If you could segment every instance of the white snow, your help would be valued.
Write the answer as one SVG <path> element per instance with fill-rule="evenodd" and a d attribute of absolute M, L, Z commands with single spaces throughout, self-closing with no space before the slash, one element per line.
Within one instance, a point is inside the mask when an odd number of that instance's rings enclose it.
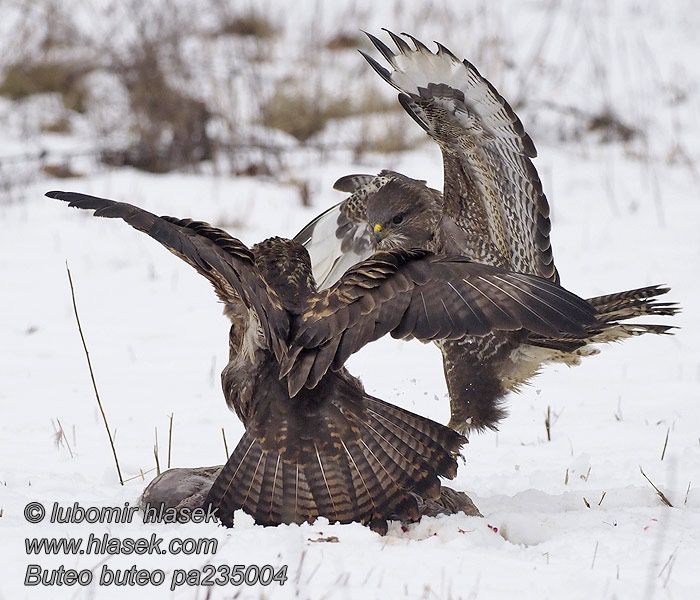
<path fill-rule="evenodd" d="M 673 287 L 668 297 L 683 304 L 675 336 L 646 336 L 604 349 L 575 368 L 549 367 L 524 392 L 509 399 L 510 414 L 498 431 L 472 437 L 452 486 L 469 494 L 485 516 L 428 518 L 405 528 L 394 522 L 384 538 L 359 525 L 312 524 L 263 528 L 242 514 L 230 530 L 211 524 L 94 524 L 28 523 L 22 511 L 29 502 L 89 507 L 133 505 L 154 472 L 155 429 L 162 469 L 167 461 L 169 421 L 173 414 L 172 467 L 223 464 L 222 427 L 231 451 L 243 428 L 223 402 L 218 378 L 227 356 L 227 325 L 208 283 L 152 240 L 121 222 L 95 218 L 42 196 L 49 189 L 68 189 L 135 203 L 153 212 L 210 221 L 250 244 L 270 235 L 291 236 L 322 210 L 343 197 L 330 187 L 340 175 L 393 168 L 441 187 L 441 158 L 432 143 L 405 154 L 365 155 L 359 164 L 344 153 L 303 156 L 280 180 L 309 180 L 314 206 L 301 208 L 295 186 L 259 179 L 206 173 L 157 175 L 91 166 L 85 178 L 64 181 L 35 177 L 0 202 L 0 598 L 208 598 L 603 598 L 696 598 L 700 589 L 700 213 L 700 73 L 697 69 L 700 11 L 694 2 L 600 2 L 469 3 L 469 8 L 422 4 L 347 2 L 326 8 L 313 28 L 378 31 L 381 26 L 441 41 L 458 56 L 468 58 L 510 100 L 529 99 L 520 115 L 539 151 L 536 164 L 553 210 L 553 250 L 564 286 L 585 297 L 658 283 Z M 382 340 L 363 349 L 348 364 L 371 394 L 444 422 L 449 413 L 439 354 L 433 346 Z M 138 538 L 216 538 L 219 549 L 211 555 L 27 555 L 24 539 L 36 537 L 87 538 L 91 534 Z M 285 586 L 184 586 L 169 591 L 173 571 L 201 569 L 206 565 L 289 565 Z M 1 102 L 3 156 L 13 156 L 29 149 L 74 147 L 88 138 L 29 134 L 11 103 Z M 605 143 L 556 107 L 567 105 L 594 112 L 606 106 L 647 135 L 627 143 Z M 293 7 L 270 1 L 264 5 L 285 28 L 285 48 L 275 50 L 286 62 L 307 51 L 304 25 L 318 2 L 295 2 Z M 73 314 L 65 262 L 71 269 L 82 326 L 126 484 L 120 486 Z M 86 587 L 24 586 L 27 565 L 94 571 L 95 582 Z M 102 566 L 112 569 L 162 569 L 166 580 L 161 586 L 98 586 Z M 333 68 L 378 84 L 359 55 L 348 52 Z M 674 506 L 666 507 L 640 472 L 640 467 Z M 552 416 L 551 441 L 547 441 L 544 422 L 548 407 Z M 70 446 L 55 441 L 59 419 Z M 418 128 L 405 116 L 405 128 Z"/>

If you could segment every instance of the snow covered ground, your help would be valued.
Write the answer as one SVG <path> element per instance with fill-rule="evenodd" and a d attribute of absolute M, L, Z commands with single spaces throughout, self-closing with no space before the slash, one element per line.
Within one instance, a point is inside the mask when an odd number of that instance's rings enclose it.
<path fill-rule="evenodd" d="M 404 21 L 396 5 L 374 15 L 362 1 L 337 8 L 348 28 L 408 30 L 446 43 L 455 53 L 473 60 L 509 99 L 521 93 L 530 99 L 521 115 L 539 150 L 536 164 L 553 208 L 553 249 L 563 284 L 584 297 L 665 282 L 684 309 L 672 322 L 681 328 L 673 337 L 644 336 L 607 349 L 575 369 L 549 368 L 509 403 L 510 413 L 498 432 L 472 437 L 453 487 L 468 492 L 485 517 L 426 518 L 406 529 L 395 523 L 384 538 L 359 525 L 255 526 L 243 515 L 231 531 L 212 524 L 143 524 L 138 516 L 128 523 L 29 523 L 24 514 L 26 504 L 96 507 L 133 505 L 154 474 L 156 430 L 161 468 L 168 461 L 168 431 L 172 414 L 172 467 L 223 464 L 222 427 L 231 450 L 242 428 L 223 403 L 218 378 L 227 356 L 227 324 L 206 281 L 154 242 L 120 222 L 97 219 L 42 196 L 48 189 L 69 189 L 135 203 L 158 214 L 189 216 L 223 226 L 249 244 L 271 235 L 290 236 L 325 207 L 342 197 L 330 187 L 338 176 L 390 167 L 441 187 L 440 155 L 430 142 L 405 154 L 368 154 L 360 164 L 343 152 L 292 166 L 288 176 L 310 181 L 313 207 L 300 207 L 297 188 L 267 180 L 211 174 L 150 175 L 128 169 L 93 168 L 88 176 L 77 180 L 34 180 L 21 190 L 22 202 L 0 202 L 0 573 L 0 598 L 115 598 L 127 593 L 146 598 L 506 598 L 696 598 L 700 587 L 700 254 L 700 74 L 697 70 L 700 11 L 690 0 L 667 3 L 589 3 L 579 10 L 574 2 L 505 3 L 487 11 L 490 27 L 505 29 L 496 58 L 463 36 L 455 19 L 442 28 L 415 8 Z M 381 339 L 352 358 L 348 366 L 374 395 L 446 423 L 449 411 L 438 352 L 432 346 Z M 217 552 L 183 555 L 27 554 L 26 538 L 87 538 L 91 535 L 138 538 L 163 537 L 163 549 L 175 538 L 217 539 Z M 286 583 L 247 587 L 182 585 L 170 591 L 172 578 L 209 565 L 288 565 Z M 568 103 L 582 107 L 605 104 L 645 133 L 637 141 L 601 143 L 595 131 L 572 134 L 573 122 L 555 109 Z M 125 485 L 121 487 L 92 387 L 73 312 L 65 262 L 71 269 L 80 316 L 102 400 L 114 437 Z M 90 586 L 24 586 L 29 564 L 94 572 Z M 162 585 L 98 585 L 102 571 L 132 568 L 164 573 Z M 2 136 L 13 153 L 31 143 L 9 125 Z M 54 136 L 42 140 L 52 148 L 79 144 L 81 139 Z M 527 57 L 536 55 L 547 67 L 529 75 Z M 665 507 L 640 468 L 674 505 Z M 289 43 L 299 42 L 304 33 L 289 26 Z M 2 104 L 2 118 L 12 125 L 10 105 Z M 545 416 L 551 414 L 551 442 L 546 439 Z M 593 77 L 596 64 L 606 66 L 605 77 Z M 59 420 L 67 440 L 55 441 Z M 479 27 L 471 20 L 464 26 L 472 35 Z M 469 8 L 475 18 L 485 3 Z M 363 16 L 350 24 L 353 9 Z"/>

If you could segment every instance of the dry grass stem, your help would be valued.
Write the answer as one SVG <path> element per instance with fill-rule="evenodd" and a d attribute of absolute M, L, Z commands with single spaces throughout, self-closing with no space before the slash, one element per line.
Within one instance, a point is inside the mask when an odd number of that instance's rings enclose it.
<path fill-rule="evenodd" d="M 673 506 L 666 496 L 663 493 L 649 478 L 644 472 L 640 465 L 640 471 L 641 473 L 654 489 L 659 496 L 663 503 L 669 507 L 673 507 Z"/>
<path fill-rule="evenodd" d="M 154 455 L 154 456 L 156 464 L 156 470 L 158 475 L 162 474 L 161 473 L 160 465 L 159 461 L 158 438 L 157 428 L 156 426 L 155 431 Z"/>
<path fill-rule="evenodd" d="M 73 307 L 80 336 L 86 357 L 93 387 L 98 404 L 108 436 L 120 482 L 124 486 L 124 481 L 122 475 L 112 435 L 109 428 L 105 412 L 102 405 L 98 390 L 85 339 L 83 333 L 79 317 L 76 301 L 74 288 L 70 271 L 66 261 L 66 266 L 70 287 Z"/>
<path fill-rule="evenodd" d="M 63 439 L 70 454 L 71 458 L 74 458 L 74 455 L 72 451 L 63 427 L 59 419 L 57 417 L 56 419 L 59 429 L 59 433 L 62 438 Z"/>
<path fill-rule="evenodd" d="M 677 547 L 671 554 L 662 568 L 657 577 L 661 578 L 664 572 L 668 569 L 666 577 L 664 581 L 663 586 L 665 588 L 670 578 L 673 567 L 675 562 Z"/>
<path fill-rule="evenodd" d="M 591 470 L 592 467 L 589 466 L 585 475 L 580 475 L 580 477 L 583 481 L 587 482 L 590 474 Z"/>
<path fill-rule="evenodd" d="M 229 456 L 229 454 L 226 437 L 224 428 L 222 427 L 221 431 L 222 431 L 223 442 L 224 444 L 226 456 L 226 460 L 228 460 Z"/>
<path fill-rule="evenodd" d="M 621 410 L 621 398 L 619 398 L 618 401 L 618 405 L 616 413 L 614 415 L 615 418 L 618 422 L 623 420 L 623 416 Z"/>
<path fill-rule="evenodd" d="M 171 413 L 169 420 L 169 424 L 168 447 L 168 453 L 167 468 L 169 469 L 171 466 L 171 461 L 172 439 L 172 435 L 173 421 L 174 413 Z"/>
<path fill-rule="evenodd" d="M 591 567 L 592 570 L 594 567 L 598 549 L 599 543 L 597 540 L 596 543 L 593 556 Z"/>
<path fill-rule="evenodd" d="M 123 483 L 124 483 L 140 478 L 145 481 L 145 475 L 156 470 L 156 468 L 154 467 L 143 472 L 143 469 L 139 469 L 139 473 L 129 478 L 125 479 Z"/>
<path fill-rule="evenodd" d="M 667 446 L 669 437 L 670 430 L 669 426 L 666 433 L 665 440 L 660 460 L 663 461 L 664 459 Z"/>

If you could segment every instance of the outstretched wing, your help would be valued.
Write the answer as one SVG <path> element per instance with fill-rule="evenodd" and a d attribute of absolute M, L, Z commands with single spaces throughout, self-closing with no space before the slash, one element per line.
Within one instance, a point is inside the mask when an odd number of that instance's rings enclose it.
<path fill-rule="evenodd" d="M 483 335 L 498 330 L 525 330 L 546 336 L 581 335 L 596 321 L 596 310 L 589 303 L 548 280 L 530 275 L 510 272 L 497 267 L 475 263 L 461 256 L 438 256 L 419 250 L 396 250 L 380 252 L 351 269 L 331 288 L 311 296 L 305 309 L 292 321 L 289 358 L 282 363 L 282 375 L 287 374 L 290 394 L 294 395 L 304 386 L 313 388 L 329 369 L 340 369 L 349 356 L 366 344 L 390 332 L 393 337 L 405 339 L 414 337 L 423 341 L 460 338 L 466 335 Z"/>
<path fill-rule="evenodd" d="M 227 313 L 234 312 L 243 303 L 247 309 L 254 311 L 269 346 L 280 360 L 286 353 L 283 343 L 287 336 L 289 325 L 288 316 L 275 293 L 260 275 L 254 261 L 252 252 L 241 242 L 224 231 L 202 222 L 165 216 L 161 217 L 129 204 L 73 192 L 51 191 L 46 196 L 68 202 L 69 206 L 94 210 L 95 216 L 122 219 L 134 228 L 147 234 L 190 265 L 210 281 L 219 297 L 225 305 Z"/>
<path fill-rule="evenodd" d="M 355 174 L 342 177 L 335 182 L 334 189 L 349 193 L 348 198 L 326 210 L 303 228 L 294 238 L 306 248 L 310 256 L 314 276 L 318 289 L 325 289 L 337 282 L 347 269 L 368 258 L 373 254 L 370 228 L 367 219 L 367 197 L 381 188 L 388 179 L 382 172 L 380 175 Z"/>
<path fill-rule="evenodd" d="M 444 166 L 444 213 L 465 230 L 467 243 L 488 240 L 490 247 L 500 258 L 499 262 L 516 271 L 539 275 L 555 282 L 560 281 L 553 261 L 550 237 L 549 207 L 538 174 L 531 161 L 536 155 L 534 144 L 509 104 L 470 62 L 459 60 L 441 44 L 435 54 L 413 36 L 402 34 L 413 41 L 414 49 L 400 36 L 388 31 L 398 50 L 397 54 L 372 34 L 367 35 L 392 68 L 391 72 L 362 51 L 363 56 L 381 77 L 400 91 L 399 100 L 406 111 L 441 147 Z M 468 255 L 479 256 L 470 247 Z"/>

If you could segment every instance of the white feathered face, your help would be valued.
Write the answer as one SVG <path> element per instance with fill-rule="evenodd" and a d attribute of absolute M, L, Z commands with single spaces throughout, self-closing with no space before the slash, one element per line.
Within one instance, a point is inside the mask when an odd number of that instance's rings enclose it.
<path fill-rule="evenodd" d="M 441 214 L 440 206 L 433 200 L 432 191 L 421 182 L 406 178 L 407 181 L 392 180 L 367 199 L 367 215 L 375 248 L 385 250 L 393 248 L 411 249 L 418 248 L 430 250 Z"/>

